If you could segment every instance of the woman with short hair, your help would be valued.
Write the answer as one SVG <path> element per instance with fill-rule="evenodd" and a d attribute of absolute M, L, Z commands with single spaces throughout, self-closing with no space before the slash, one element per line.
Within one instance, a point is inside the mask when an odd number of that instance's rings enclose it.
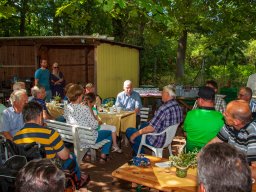
<path fill-rule="evenodd" d="M 94 130 L 93 135 L 94 133 L 95 142 L 99 142 L 105 139 L 111 140 L 102 147 L 101 154 L 100 162 L 104 163 L 107 159 L 107 155 L 109 154 L 112 142 L 112 140 L 111 131 L 107 130 L 101 130 L 97 131 L 98 126 L 98 122 L 95 118 L 93 113 L 92 108 L 82 104 L 83 98 L 83 94 L 84 90 L 82 86 L 75 84 L 74 83 L 68 90 L 66 95 L 68 98 L 70 102 L 64 109 L 64 116 L 66 120 L 67 123 L 72 124 L 76 124 L 82 126 L 90 127 Z M 90 147 L 89 143 L 87 146 Z"/>

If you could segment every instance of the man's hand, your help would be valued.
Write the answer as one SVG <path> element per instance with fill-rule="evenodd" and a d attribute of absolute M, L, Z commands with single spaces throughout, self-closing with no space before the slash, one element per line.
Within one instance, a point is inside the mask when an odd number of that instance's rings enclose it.
<path fill-rule="evenodd" d="M 4 131 L 3 133 L 2 131 L 2 135 L 7 139 L 11 140 L 12 142 L 13 138 L 11 134 L 9 133 L 11 132 L 8 132 Z"/>
<path fill-rule="evenodd" d="M 136 132 L 132 134 L 130 138 L 130 142 L 133 143 L 134 143 L 135 138 L 138 136 L 138 132 Z"/>
<path fill-rule="evenodd" d="M 254 179 L 256 179 L 256 162 L 251 162 L 251 167 L 250 165 L 252 177 Z"/>

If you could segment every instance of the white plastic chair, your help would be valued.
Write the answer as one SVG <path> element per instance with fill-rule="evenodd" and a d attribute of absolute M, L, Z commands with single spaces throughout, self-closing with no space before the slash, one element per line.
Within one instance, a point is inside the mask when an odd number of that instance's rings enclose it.
<path fill-rule="evenodd" d="M 148 122 L 149 116 L 149 114 L 150 108 L 146 107 L 142 107 L 140 110 L 140 121 L 143 122 Z"/>
<path fill-rule="evenodd" d="M 171 143 L 175 135 L 177 128 L 179 124 L 175 124 L 168 127 L 163 131 L 160 133 L 151 133 L 143 134 L 142 137 L 140 145 L 138 151 L 137 155 L 139 155 L 141 151 L 142 147 L 142 146 L 146 146 L 148 148 L 152 150 L 152 155 L 157 156 L 155 157 L 160 157 L 162 158 L 163 149 L 167 147 L 168 147 L 169 151 L 169 154 L 172 155 Z M 146 136 L 150 135 L 155 136 L 162 135 L 165 134 L 166 134 L 166 139 L 164 144 L 163 147 L 159 148 L 153 147 L 155 146 L 151 146 L 147 144 L 146 143 Z"/>

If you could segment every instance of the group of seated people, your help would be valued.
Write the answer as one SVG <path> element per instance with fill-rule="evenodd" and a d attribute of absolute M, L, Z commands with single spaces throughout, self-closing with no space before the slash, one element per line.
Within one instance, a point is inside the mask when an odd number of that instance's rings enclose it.
<path fill-rule="evenodd" d="M 192 110 L 188 112 L 184 119 L 182 109 L 177 101 L 174 87 L 170 85 L 163 87 L 162 96 L 162 104 L 149 122 L 135 128 L 127 128 L 126 135 L 130 142 L 135 156 L 139 147 L 142 135 L 150 132 L 160 133 L 171 125 L 184 123 L 183 130 L 186 137 L 186 151 L 201 150 L 203 147 L 212 143 L 219 143 L 223 142 L 228 143 L 244 153 L 249 163 L 256 160 L 255 140 L 256 128 L 256 122 L 253 122 L 252 113 L 256 111 L 256 104 L 252 99 L 252 92 L 250 88 L 246 87 L 239 88 L 238 96 L 238 100 L 231 101 L 227 106 L 224 100 L 216 94 L 218 89 L 217 83 L 212 80 L 207 82 L 205 86 L 199 88 L 198 97 Z M 39 86 L 32 87 L 32 95 L 33 97 L 29 103 L 26 91 L 22 88 L 18 88 L 14 90 L 10 97 L 11 106 L 2 112 L 2 121 L 0 129 L 5 138 L 13 141 L 18 144 L 29 143 L 35 141 L 40 143 L 45 146 L 46 157 L 52 159 L 57 157 L 65 161 L 72 159 L 75 163 L 75 157 L 65 146 L 58 132 L 48 128 L 44 123 L 44 119 L 52 119 L 47 110 L 46 104 L 44 100 L 45 94 L 44 88 Z M 92 127 L 94 130 L 95 143 L 107 138 L 110 142 L 103 146 L 101 150 L 100 162 L 105 163 L 108 159 L 112 147 L 112 151 L 121 153 L 122 151 L 117 144 L 116 131 L 116 127 L 111 125 L 106 125 L 99 119 L 96 106 L 100 105 L 100 97 L 94 94 L 94 89 L 92 84 L 88 84 L 85 89 L 80 85 L 71 83 L 67 85 L 65 91 L 66 97 L 69 102 L 64 109 L 64 117 L 67 123 Z M 135 111 L 137 115 L 137 125 L 139 122 L 140 110 L 142 106 L 140 95 L 134 91 L 130 80 L 125 80 L 123 88 L 125 90 L 118 94 L 115 105 L 123 109 Z M 147 136 L 146 139 L 147 144 L 157 147 L 162 147 L 165 140 L 165 135 L 160 135 L 156 136 Z M 81 180 L 81 186 L 84 184 L 86 175 L 79 170 L 79 167 L 76 162 L 78 178 Z"/>
<path fill-rule="evenodd" d="M 70 160 L 72 162 L 80 187 L 87 183 L 89 176 L 80 170 L 77 164 L 75 155 L 70 152 L 63 141 L 58 132 L 48 127 L 44 122 L 45 119 L 53 119 L 49 113 L 44 99 L 46 95 L 45 88 L 39 85 L 35 86 L 31 89 L 32 97 L 28 98 L 28 94 L 24 88 L 22 83 L 17 83 L 13 86 L 15 87 L 10 97 L 10 102 L 11 106 L 2 110 L 1 115 L 1 120 L 0 129 L 1 133 L 6 139 L 10 140 L 19 145 L 35 142 L 40 144 L 44 147 L 46 158 L 59 162 L 58 159 L 60 159 L 62 169 L 66 169 L 66 164 L 70 164 Z M 95 143 L 107 138 L 110 141 L 103 146 L 101 150 L 100 162 L 104 163 L 106 162 L 111 149 L 112 142 L 113 142 L 112 151 L 115 152 L 121 153 L 122 151 L 117 144 L 116 127 L 114 126 L 105 124 L 98 118 L 95 106 L 97 101 L 98 96 L 93 93 L 92 83 L 85 87 L 85 89 L 80 85 L 71 83 L 67 86 L 65 90 L 67 98 L 69 102 L 64 109 L 64 118 L 67 123 L 92 127 L 94 130 Z M 128 81 L 129 86 L 131 89 L 131 81 Z M 139 106 L 141 106 L 141 101 L 139 101 Z"/>

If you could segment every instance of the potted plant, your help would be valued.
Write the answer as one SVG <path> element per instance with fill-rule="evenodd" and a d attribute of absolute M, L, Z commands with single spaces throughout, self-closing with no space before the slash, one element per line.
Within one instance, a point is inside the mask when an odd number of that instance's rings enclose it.
<path fill-rule="evenodd" d="M 170 156 L 169 159 L 172 166 L 176 167 L 176 176 L 181 177 L 183 177 L 182 178 L 187 176 L 187 171 L 189 167 L 195 167 L 197 164 L 197 160 L 196 158 L 197 152 L 191 152 L 185 153 L 183 152 L 176 156 Z"/>
<path fill-rule="evenodd" d="M 57 103 L 60 103 L 61 102 L 61 98 L 60 95 L 56 94 L 53 98 L 55 99 L 53 100 Z"/>

